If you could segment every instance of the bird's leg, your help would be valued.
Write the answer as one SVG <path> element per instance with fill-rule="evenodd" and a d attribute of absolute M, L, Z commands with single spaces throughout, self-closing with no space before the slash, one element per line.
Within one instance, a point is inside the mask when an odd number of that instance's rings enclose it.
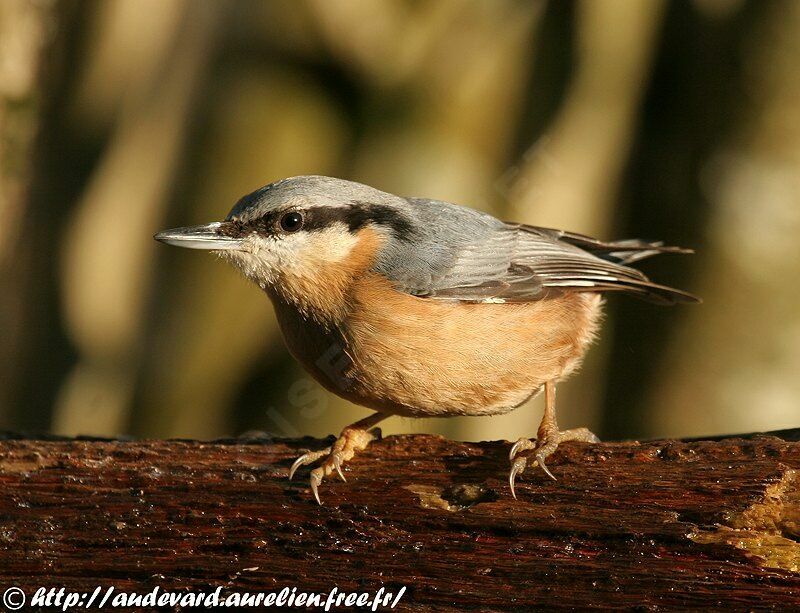
<path fill-rule="evenodd" d="M 290 469 L 289 474 L 290 480 L 298 468 L 315 462 L 321 458 L 326 457 L 319 466 L 311 471 L 310 482 L 311 488 L 317 502 L 321 504 L 318 489 L 319 485 L 325 477 L 336 471 L 342 479 L 346 481 L 342 469 L 343 463 L 354 457 L 355 453 L 366 448 L 371 441 L 380 436 L 376 430 L 370 429 L 388 416 L 376 413 L 345 427 L 333 445 L 322 450 L 309 452 L 297 458 Z"/>
<path fill-rule="evenodd" d="M 512 466 L 509 477 L 509 483 L 512 494 L 516 499 L 514 486 L 516 476 L 523 473 L 527 466 L 527 457 L 519 455 L 520 452 L 533 449 L 533 467 L 540 466 L 547 475 L 555 480 L 555 477 L 547 467 L 545 461 L 558 447 L 560 443 L 570 441 L 594 443 L 600 442 L 599 438 L 586 428 L 577 428 L 559 432 L 556 419 L 555 398 L 555 384 L 552 380 L 545 383 L 545 407 L 543 417 L 538 430 L 536 442 L 524 438 L 517 441 L 513 446 L 510 452 Z"/>

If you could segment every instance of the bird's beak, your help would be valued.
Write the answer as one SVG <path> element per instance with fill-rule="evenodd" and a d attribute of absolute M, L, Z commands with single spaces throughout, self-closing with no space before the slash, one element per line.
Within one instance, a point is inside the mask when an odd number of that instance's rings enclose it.
<path fill-rule="evenodd" d="M 209 224 L 165 230 L 154 235 L 155 240 L 171 245 L 186 248 L 208 250 L 237 250 L 241 248 L 242 239 L 229 236 L 220 231 L 225 227 L 225 222 L 214 222 Z"/>

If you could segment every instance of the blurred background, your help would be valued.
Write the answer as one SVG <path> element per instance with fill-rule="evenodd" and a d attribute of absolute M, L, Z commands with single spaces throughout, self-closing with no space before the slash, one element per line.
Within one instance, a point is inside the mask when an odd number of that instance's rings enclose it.
<path fill-rule="evenodd" d="M 759 431 L 800 425 L 800 2 L 725 0 L 588 0 L 583 2 L 512 0 L 106 0 L 100 1 L 2 0 L 0 4 L 0 429 L 75 435 L 214 438 L 258 430 L 281 436 L 326 435 L 369 413 L 324 392 L 288 357 L 267 298 L 228 266 L 207 254 L 164 247 L 151 239 L 156 230 L 222 219 L 239 196 L 276 179 L 299 174 L 325 174 L 356 180 L 403 195 L 439 198 L 470 205 L 507 219 L 578 231 L 603 238 L 648 237 L 697 249 L 697 255 L 656 258 L 641 265 L 650 276 L 701 295 L 705 304 L 665 308 L 611 295 L 604 330 L 581 372 L 559 388 L 561 426 L 587 425 L 604 438 L 682 436 Z M 460 439 L 513 439 L 535 433 L 543 401 L 539 398 L 505 417 L 440 420 L 389 419 L 386 432 L 436 432 Z"/>

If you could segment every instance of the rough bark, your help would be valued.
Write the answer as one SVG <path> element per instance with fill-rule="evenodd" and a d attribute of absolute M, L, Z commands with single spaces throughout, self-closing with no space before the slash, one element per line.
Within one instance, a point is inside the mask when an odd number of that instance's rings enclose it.
<path fill-rule="evenodd" d="M 319 448 L 324 442 L 311 439 L 289 440 L 182 441 L 10 440 L 0 441 L 0 587 L 17 585 L 30 594 L 41 585 L 83 590 L 112 585 L 119 590 L 226 587 L 232 590 L 275 590 L 287 585 L 306 590 L 368 590 L 408 586 L 401 610 L 466 608 L 500 610 L 536 607 L 594 607 L 701 608 L 724 605 L 733 609 L 800 608 L 800 455 L 799 430 L 772 436 L 681 442 L 615 443 L 590 446 L 565 443 L 550 462 L 558 482 L 535 470 L 521 476 L 516 502 L 506 487 L 508 443 L 458 443 L 432 436 L 394 436 L 373 444 L 346 468 L 347 484 L 331 478 L 320 487 L 324 506 L 317 506 L 307 486 L 307 469 L 289 483 L 287 469 L 303 448 Z"/>

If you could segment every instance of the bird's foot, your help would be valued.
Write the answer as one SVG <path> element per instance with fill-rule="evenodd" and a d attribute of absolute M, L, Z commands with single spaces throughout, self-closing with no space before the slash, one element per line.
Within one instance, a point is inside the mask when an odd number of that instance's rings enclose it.
<path fill-rule="evenodd" d="M 290 481 L 299 467 L 311 464 L 325 457 L 320 465 L 312 470 L 310 474 L 310 483 L 311 489 L 318 504 L 322 505 L 318 491 L 319 486 L 325 477 L 336 471 L 343 481 L 346 481 L 342 468 L 345 462 L 353 458 L 356 452 L 365 449 L 372 440 L 380 438 L 380 430 L 376 428 L 371 430 L 349 427 L 344 429 L 333 445 L 322 450 L 305 453 L 296 459 L 289 471 Z"/>
<path fill-rule="evenodd" d="M 594 443 L 600 442 L 599 438 L 586 428 L 577 428 L 564 431 L 554 429 L 539 433 L 539 438 L 534 441 L 523 438 L 519 439 L 512 447 L 510 451 L 511 469 L 509 476 L 509 484 L 512 495 L 516 500 L 515 481 L 517 476 L 523 474 L 528 465 L 528 456 L 520 455 L 523 451 L 534 450 L 530 455 L 533 459 L 532 467 L 539 466 L 551 479 L 557 480 L 545 463 L 546 458 L 553 454 L 561 443 L 571 441 Z"/>

